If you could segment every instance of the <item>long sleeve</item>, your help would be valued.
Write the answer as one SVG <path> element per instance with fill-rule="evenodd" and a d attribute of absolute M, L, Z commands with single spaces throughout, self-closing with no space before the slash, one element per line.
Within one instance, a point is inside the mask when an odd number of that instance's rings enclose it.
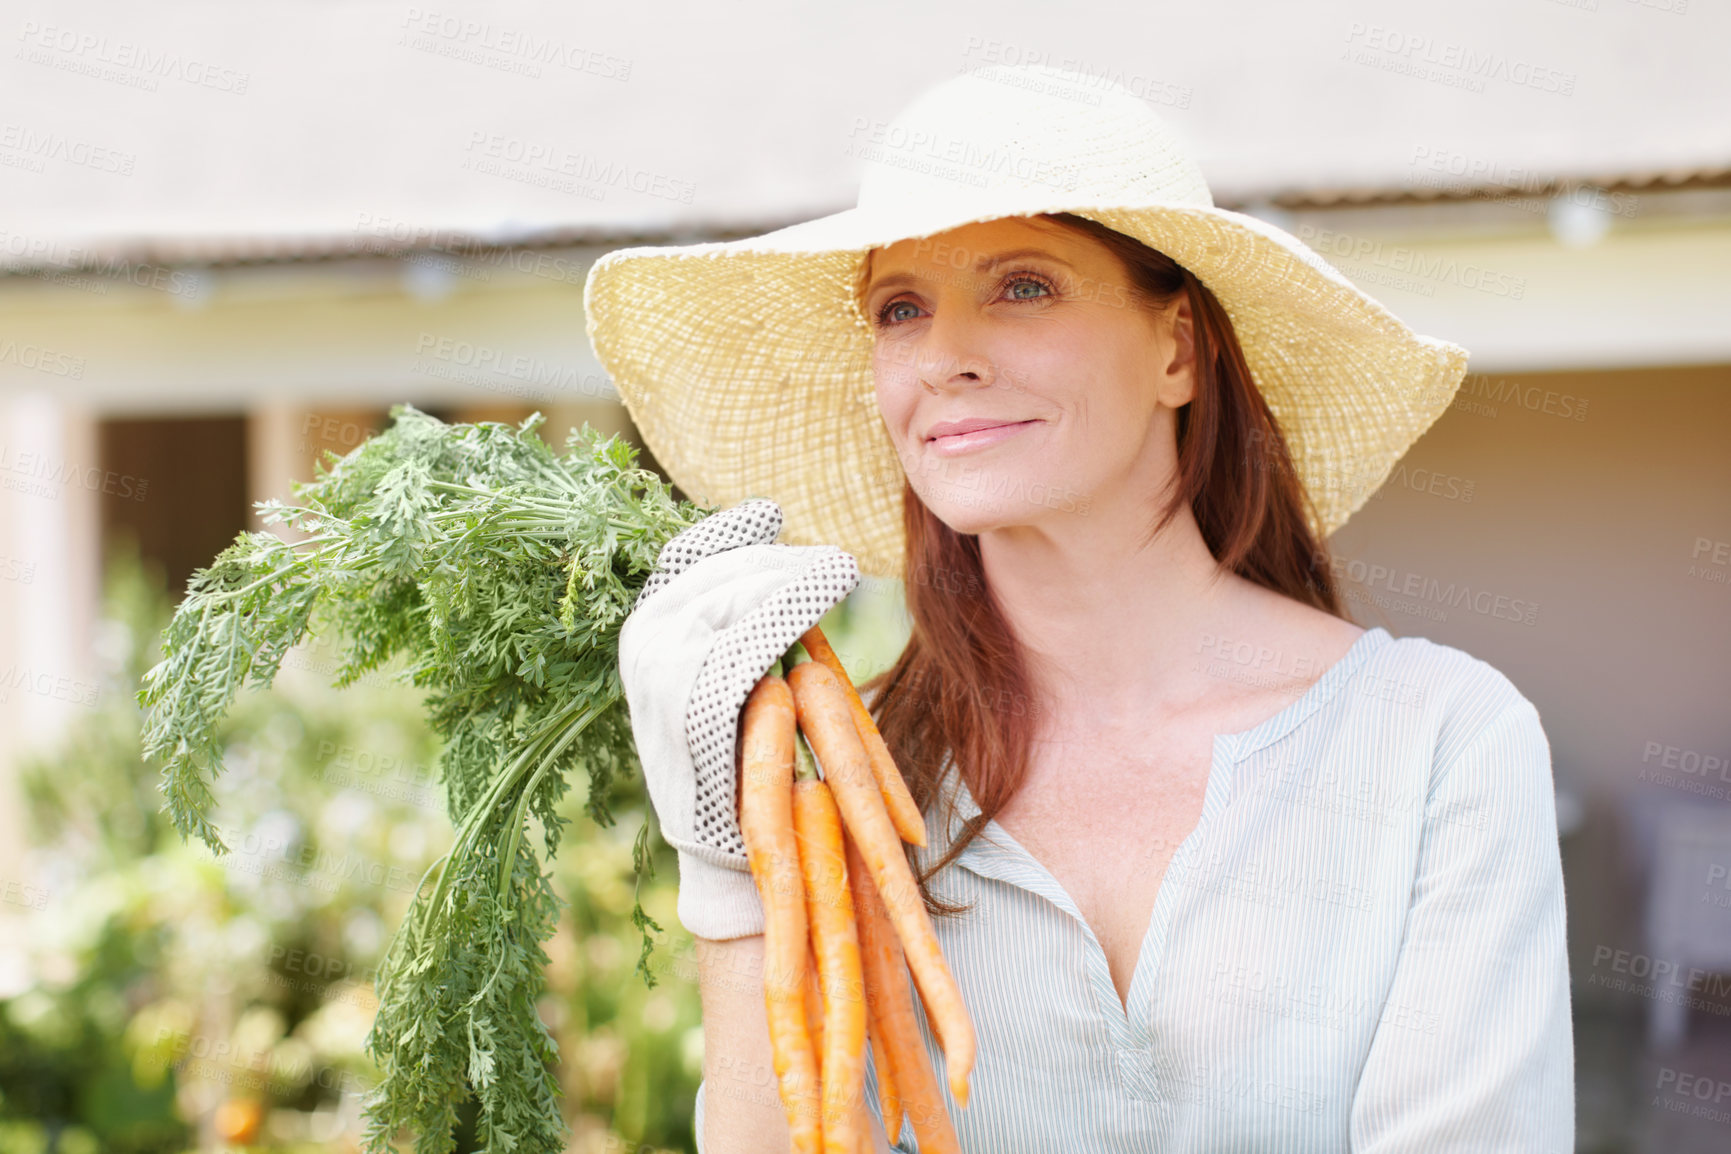
<path fill-rule="evenodd" d="M 1518 695 L 1452 751 L 1445 733 L 1427 800 L 1413 892 L 1391 989 L 1359 1080 L 1351 1111 L 1350 1136 L 1354 1154 L 1430 1154 L 1441 1151 L 1569 1152 L 1574 1149 L 1573 1047 L 1563 888 L 1549 747 L 1534 706 Z"/>

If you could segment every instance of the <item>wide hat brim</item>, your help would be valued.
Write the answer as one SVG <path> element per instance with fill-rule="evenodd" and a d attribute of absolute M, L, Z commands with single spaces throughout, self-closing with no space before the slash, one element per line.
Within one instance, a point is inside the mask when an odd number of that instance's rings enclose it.
<path fill-rule="evenodd" d="M 1298 239 L 1259 218 L 1212 206 L 1205 190 L 1188 195 L 1205 203 L 1124 203 L 1024 183 L 1002 189 L 870 203 L 863 189 L 860 206 L 748 239 L 672 247 L 632 247 L 605 254 L 591 269 L 584 288 L 588 335 L 650 451 L 692 500 L 722 508 L 749 497 L 772 497 L 783 509 L 785 543 L 837 545 L 855 555 L 864 574 L 902 577 L 904 554 L 901 502 L 904 473 L 877 408 L 872 375 L 872 334 L 853 299 L 855 280 L 868 250 L 980 221 L 1061 211 L 1088 217 L 1171 256 L 1214 292 L 1233 325 L 1255 381 L 1285 436 L 1296 473 L 1315 507 L 1314 532 L 1327 537 L 1361 507 L 1417 438 L 1444 412 L 1466 373 L 1466 349 L 1417 334 Z"/>

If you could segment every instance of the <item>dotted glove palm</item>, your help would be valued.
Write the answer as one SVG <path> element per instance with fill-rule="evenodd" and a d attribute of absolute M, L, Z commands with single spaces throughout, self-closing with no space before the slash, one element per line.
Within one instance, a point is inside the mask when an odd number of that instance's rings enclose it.
<path fill-rule="evenodd" d="M 773 544 L 783 520 L 776 503 L 755 498 L 712 515 L 668 541 L 622 629 L 619 647 L 621 680 L 648 790 L 664 836 L 679 854 L 678 918 L 693 935 L 720 940 L 763 932 L 763 911 L 751 876 L 737 817 L 735 753 L 739 715 L 749 691 L 786 649 L 858 585 L 859 571 L 854 557 L 833 546 L 782 546 Z"/>

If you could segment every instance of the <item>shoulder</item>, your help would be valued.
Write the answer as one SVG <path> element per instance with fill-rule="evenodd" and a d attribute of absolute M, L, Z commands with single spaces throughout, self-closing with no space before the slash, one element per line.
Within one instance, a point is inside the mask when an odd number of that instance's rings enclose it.
<path fill-rule="evenodd" d="M 1494 665 L 1459 648 L 1419 636 L 1389 638 L 1366 662 L 1360 673 L 1378 677 L 1402 679 L 1414 689 L 1424 691 L 1424 697 L 1447 713 L 1468 720 L 1476 716 L 1492 716 L 1516 705 L 1531 705 L 1509 676 Z"/>
<path fill-rule="evenodd" d="M 1390 638 L 1366 661 L 1354 679 L 1359 693 L 1402 702 L 1416 709 L 1426 721 L 1422 728 L 1433 743 L 1432 771 L 1441 773 L 1475 748 L 1494 747 L 1505 756 L 1543 762 L 1548 772 L 1549 749 L 1537 708 L 1500 668 L 1459 648 L 1420 637 Z"/>

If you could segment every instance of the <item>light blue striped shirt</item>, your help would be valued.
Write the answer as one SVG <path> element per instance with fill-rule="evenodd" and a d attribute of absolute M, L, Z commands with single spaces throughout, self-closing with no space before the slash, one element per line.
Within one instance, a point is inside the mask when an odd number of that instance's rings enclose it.
<path fill-rule="evenodd" d="M 945 1099 L 966 1152 L 1148 1151 L 1199 1152 L 1572 1152 L 1574 1144 L 1574 1078 L 1564 901 L 1549 750 L 1536 710 L 1498 670 L 1453 647 L 1372 629 L 1289 706 L 1245 733 L 1217 735 L 1200 823 L 1175 853 L 1160 887 L 1124 1009 L 1097 939 L 1060 883 L 995 822 L 932 885 L 942 897 L 975 905 L 968 915 L 936 919 L 938 937 L 977 1027 L 979 1049 L 966 1110 Z M 952 768 L 948 780 L 961 820 L 979 811 Z M 928 816 L 928 856 L 949 842 L 935 808 Z M 921 1027 L 941 1083 L 941 1051 L 921 1013 Z M 909 1125 L 895 1150 L 918 1150 Z"/>

